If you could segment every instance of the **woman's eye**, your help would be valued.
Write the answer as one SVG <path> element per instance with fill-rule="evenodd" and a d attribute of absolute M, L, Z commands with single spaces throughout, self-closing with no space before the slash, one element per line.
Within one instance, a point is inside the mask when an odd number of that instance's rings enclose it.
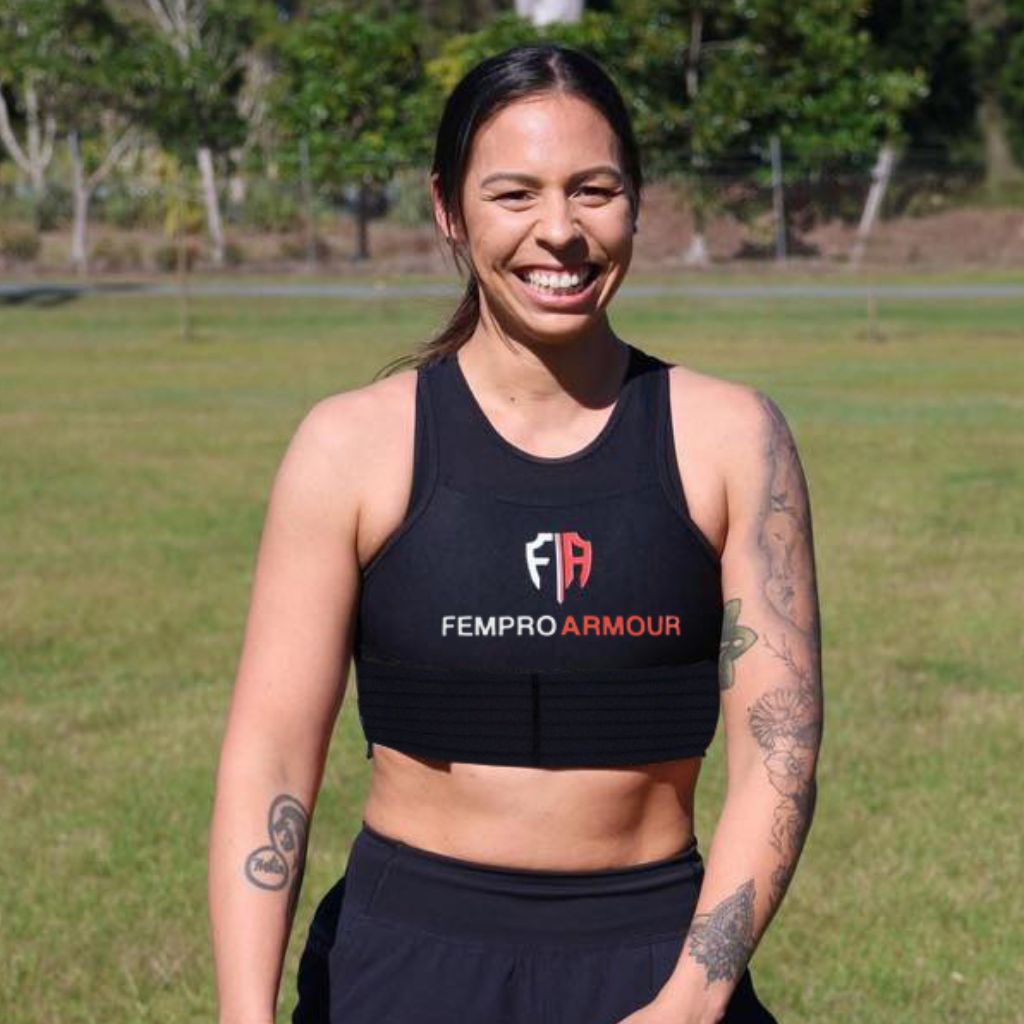
<path fill-rule="evenodd" d="M 615 193 L 611 189 L 589 186 L 584 186 L 578 191 L 582 194 L 607 198 L 613 196 Z"/>

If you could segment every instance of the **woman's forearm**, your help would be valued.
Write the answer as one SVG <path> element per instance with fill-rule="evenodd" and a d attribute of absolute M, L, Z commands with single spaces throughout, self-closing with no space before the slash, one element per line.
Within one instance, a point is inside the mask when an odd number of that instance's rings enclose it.
<path fill-rule="evenodd" d="M 253 744 L 237 750 L 226 743 L 221 757 L 209 841 L 209 904 L 221 1024 L 273 1024 L 284 954 L 303 877 L 311 810 L 319 783 L 317 772 L 307 763 L 291 765 L 262 754 Z"/>
<path fill-rule="evenodd" d="M 700 897 L 675 970 L 658 994 L 658 1001 L 675 1008 L 681 1021 L 712 1024 L 720 1019 L 753 952 L 781 902 L 800 855 L 813 815 L 817 786 L 812 772 L 792 781 L 801 798 L 787 800 L 787 807 L 780 807 L 779 794 L 762 767 L 753 767 L 731 783 L 706 863 Z"/>

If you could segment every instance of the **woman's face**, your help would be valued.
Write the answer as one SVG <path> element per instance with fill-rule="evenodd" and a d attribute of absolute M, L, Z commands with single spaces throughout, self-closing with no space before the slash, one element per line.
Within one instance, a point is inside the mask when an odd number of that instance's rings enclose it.
<path fill-rule="evenodd" d="M 601 113 L 584 99 L 562 93 L 550 93 L 513 102 L 483 125 L 474 139 L 462 195 L 465 233 L 456 236 L 466 242 L 480 285 L 482 307 L 495 317 L 507 335 L 543 342 L 576 338 L 605 325 L 604 311 L 627 272 L 631 258 L 634 222 L 615 134 Z"/>

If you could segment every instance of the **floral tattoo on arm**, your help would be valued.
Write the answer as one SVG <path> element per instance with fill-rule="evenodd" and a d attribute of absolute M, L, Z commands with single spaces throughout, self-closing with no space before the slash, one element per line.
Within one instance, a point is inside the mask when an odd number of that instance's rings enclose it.
<path fill-rule="evenodd" d="M 763 754 L 769 781 L 781 798 L 775 807 L 771 842 L 782 858 L 772 877 L 771 905 L 778 905 L 794 871 L 813 816 L 817 795 L 814 768 L 822 733 L 822 698 L 820 678 L 820 626 L 813 548 L 813 532 L 804 474 L 790 430 L 776 404 L 763 395 L 759 396 L 768 421 L 765 449 L 767 485 L 760 516 L 757 545 L 764 571 L 763 594 L 781 621 L 778 642 L 763 637 L 765 646 L 781 664 L 780 684 L 748 707 L 748 726 Z M 801 654 L 795 654 L 789 636 L 796 640 Z"/>

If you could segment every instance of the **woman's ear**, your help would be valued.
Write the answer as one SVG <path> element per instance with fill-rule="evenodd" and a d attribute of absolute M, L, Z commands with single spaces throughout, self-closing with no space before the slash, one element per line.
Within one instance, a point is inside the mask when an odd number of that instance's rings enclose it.
<path fill-rule="evenodd" d="M 434 219 L 438 229 L 448 242 L 454 244 L 461 241 L 461 234 L 458 230 L 456 225 L 449 223 L 448 216 L 441 194 L 440 183 L 437 174 L 432 174 L 430 180 L 430 192 Z"/>

